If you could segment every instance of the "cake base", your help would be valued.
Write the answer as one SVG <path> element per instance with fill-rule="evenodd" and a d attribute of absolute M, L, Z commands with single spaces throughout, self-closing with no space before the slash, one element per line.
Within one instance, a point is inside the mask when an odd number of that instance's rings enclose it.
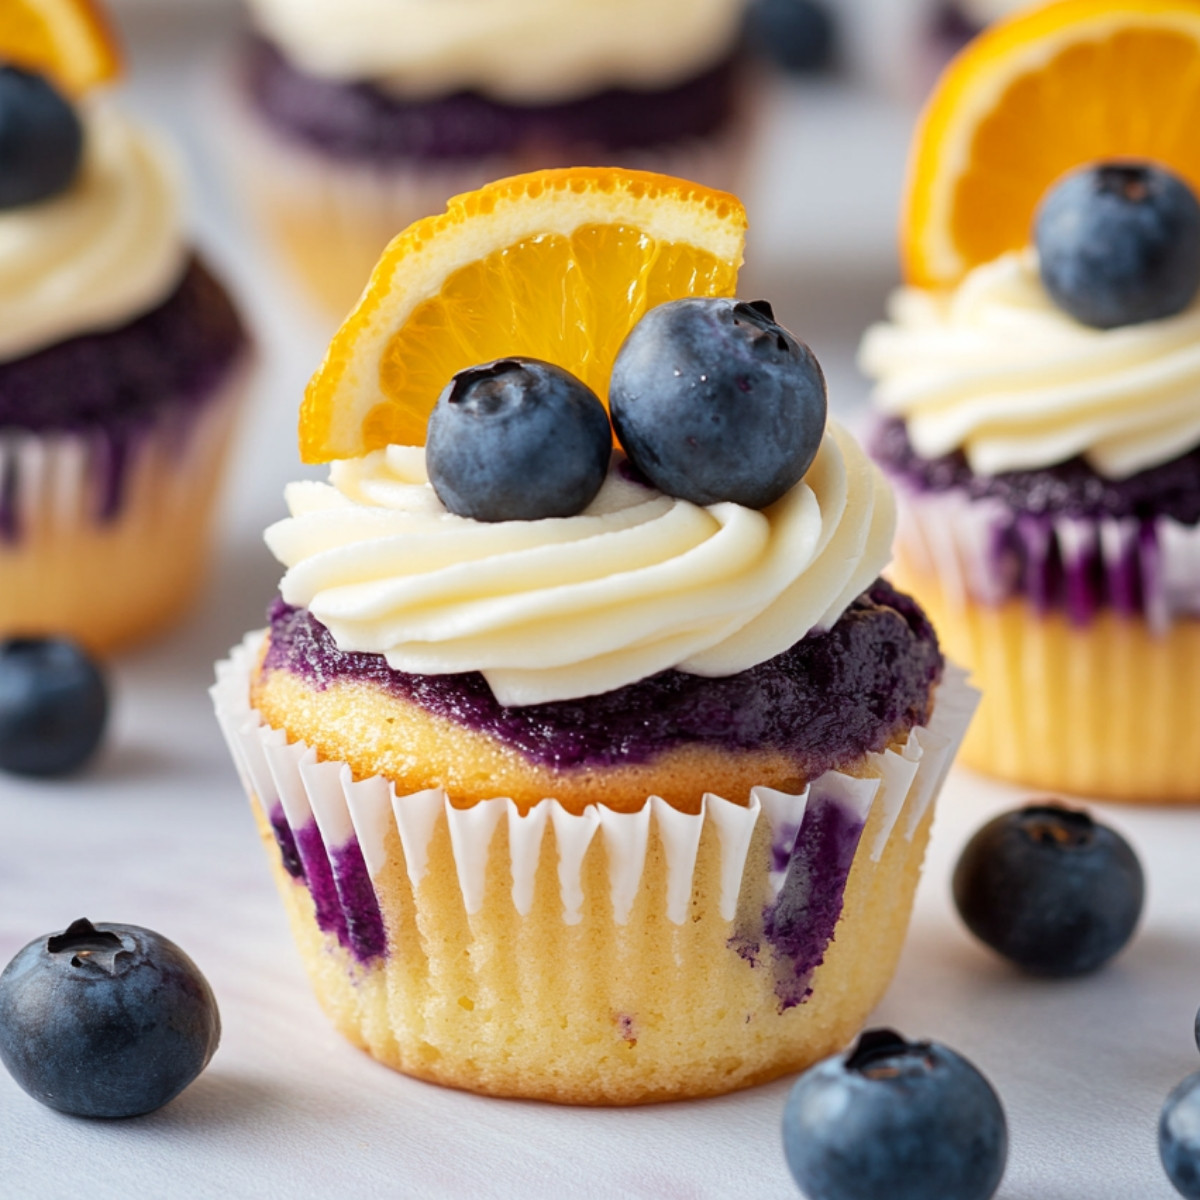
<path fill-rule="evenodd" d="M 374 882 L 386 920 L 389 957 L 366 967 L 319 927 L 310 890 L 282 867 L 272 826 L 257 802 L 255 814 L 300 953 L 322 1009 L 344 1037 L 384 1064 L 419 1079 L 484 1094 L 583 1105 L 629 1105 L 724 1094 L 798 1071 L 843 1048 L 861 1028 L 890 983 L 901 951 L 932 823 L 932 806 L 911 838 L 892 836 L 878 862 L 868 853 L 886 816 L 878 805 L 865 829 L 845 889 L 841 918 L 804 1002 L 782 1009 L 768 962 L 731 944 L 735 927 L 717 911 L 720 846 L 711 825 L 700 839 L 689 920 L 677 927 L 653 901 L 666 890 L 668 870 L 661 846 L 651 839 L 638 903 L 626 925 L 616 925 L 605 895 L 607 872 L 603 848 L 595 842 L 584 863 L 582 920 L 564 924 L 553 852 L 541 855 L 532 912 L 522 917 L 507 897 L 511 886 L 501 824 L 489 858 L 486 900 L 478 913 L 465 914 L 448 831 L 435 831 L 424 881 L 414 900 L 397 835 L 389 834 L 387 866 Z M 773 853 L 765 822 L 759 822 L 747 861 L 762 864 Z M 756 891 L 746 884 L 746 905 L 753 908 Z M 762 869 L 746 875 L 761 882 Z"/>
<path fill-rule="evenodd" d="M 1200 740 L 1195 737 L 1195 713 L 1200 701 L 1200 620 L 1179 619 L 1161 634 L 1152 632 L 1142 619 L 1102 610 L 1085 624 L 1075 624 L 1059 612 L 1040 613 L 1020 597 L 992 606 L 950 597 L 935 574 L 919 570 L 901 553 L 890 576 L 897 586 L 913 594 L 926 610 L 948 656 L 969 666 L 984 696 L 959 758 L 965 766 L 1041 791 L 1062 792 L 1133 803 L 1183 804 L 1200 802 Z"/>

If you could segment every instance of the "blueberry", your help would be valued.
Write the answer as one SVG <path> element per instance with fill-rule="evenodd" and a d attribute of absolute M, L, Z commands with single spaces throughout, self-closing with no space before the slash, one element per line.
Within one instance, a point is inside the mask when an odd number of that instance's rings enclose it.
<path fill-rule="evenodd" d="M 1169 1096 L 1161 1112 L 1158 1132 L 1160 1158 L 1171 1183 L 1180 1194 L 1192 1200 L 1200 1200 L 1200 1071 L 1182 1081 Z"/>
<path fill-rule="evenodd" d="M 668 303 L 649 310 L 632 330 L 618 353 L 610 383 L 610 405 L 614 428 L 630 460 L 660 491 L 704 506 L 728 500 L 751 508 L 765 508 L 786 493 L 807 471 L 820 447 L 827 415 L 826 382 L 811 351 L 777 323 L 767 302 L 741 303 L 731 299 L 691 298 Z"/>
<path fill-rule="evenodd" d="M 26 205 L 62 193 L 75 178 L 81 161 L 83 145 L 82 126 L 72 106 L 44 77 L 11 66 L 0 66 L 0 210 Z"/>
<path fill-rule="evenodd" d="M 1068 176 L 1049 192 L 1037 213 L 1035 231 L 1042 282 L 1056 304 L 1085 325 L 1105 330 L 1168 317 L 1187 309 L 1200 287 L 1200 205 L 1187 185 L 1168 171 L 1144 163 L 1111 163 L 1091 167 Z"/>
<path fill-rule="evenodd" d="M 953 876 L 953 895 L 960 914 L 971 932 L 997 952 L 1030 973 L 1045 976 L 1073 976 L 1096 970 L 1126 945 L 1136 927 L 1144 901 L 1144 874 L 1135 852 L 1120 835 L 1084 812 L 1042 803 L 998 816 L 975 833 L 962 853 Z"/>
<path fill-rule="evenodd" d="M 816 72 L 830 67 L 835 49 L 835 24 L 829 8 L 816 0 L 753 0 L 747 12 L 747 37 L 754 51 L 786 71 L 799 74 Z"/>
<path fill-rule="evenodd" d="M 431 485 L 449 512 L 487 522 L 575 516 L 589 506 L 604 482 L 612 449 L 612 432 L 605 409 L 594 393 L 581 381 L 562 368 L 535 359 L 513 357 L 460 371 L 443 391 L 429 419 L 425 454 Z"/>
<path fill-rule="evenodd" d="M 107 689 L 99 668 L 76 643 L 63 639 L 15 638 L 0 642 L 0 770 L 31 776 L 51 776 L 69 773 L 83 765 L 98 748 L 106 726 L 108 710 Z"/>
<path fill-rule="evenodd" d="M 930 1042 L 911 1043 L 889 1029 L 864 1032 L 853 1052 L 825 1060 L 802 1075 L 789 1095 L 783 1118 L 784 1149 L 790 1171 L 808 1200 L 987 1200 L 998 1189 L 1007 1158 L 1007 1127 L 1003 1108 L 993 1088 L 971 1063 L 946 1046 Z"/>
<path fill-rule="evenodd" d="M 0 1058 L 18 1084 L 34 1098 L 59 1111 L 87 1117 L 127 1117 L 154 1111 L 176 1096 L 200 1074 L 216 1050 L 220 1034 L 219 1013 L 210 987 L 191 959 L 171 941 L 148 929 L 130 925 L 93 924 L 81 918 L 62 933 L 36 939 L 19 952 L 0 975 Z"/>

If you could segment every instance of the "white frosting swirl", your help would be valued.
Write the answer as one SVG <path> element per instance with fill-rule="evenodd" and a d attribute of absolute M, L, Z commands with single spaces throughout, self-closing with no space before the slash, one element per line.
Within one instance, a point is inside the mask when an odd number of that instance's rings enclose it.
<path fill-rule="evenodd" d="M 859 357 L 863 370 L 877 381 L 874 396 L 881 411 L 904 416 L 913 448 L 928 459 L 962 448 L 973 471 L 980 474 L 1049 466 L 1081 454 L 1100 475 L 1116 480 L 1173 459 L 1200 442 L 1200 302 L 1175 317 L 1109 330 L 1086 327 L 1055 306 L 1040 281 L 1034 252 L 1010 253 L 971 272 L 953 292 L 928 292 L 906 287 L 894 294 L 889 305 L 890 322 L 873 327 L 865 336 Z"/>
<path fill-rule="evenodd" d="M 179 190 L 174 163 L 156 143 L 110 108 L 98 108 L 82 112 L 85 125 L 85 155 L 77 178 L 64 193 L 40 202 L 0 212 L 0 361 L 9 361 L 73 336 L 118 327 L 160 303 L 179 282 L 187 252 L 181 228 Z"/>
<path fill-rule="evenodd" d="M 607 86 L 667 87 L 704 68 L 736 44 L 745 0 L 337 0 L 250 0 L 258 26 L 296 64 L 313 75 L 342 80 L 369 80 L 405 95 L 425 95 L 472 89 L 518 102 L 566 100 Z"/>
<path fill-rule="evenodd" d="M 427 482 L 423 449 L 395 446 L 331 466 L 331 483 L 306 482 L 290 484 L 285 495 L 292 515 L 266 531 L 269 548 L 288 568 L 280 586 L 285 601 L 311 610 L 343 650 L 383 654 L 394 669 L 427 675 L 481 670 L 501 704 L 524 705 L 604 693 L 671 667 L 707 677 L 735 674 L 783 652 L 812 629 L 829 627 L 888 564 L 895 518 L 892 496 L 881 476 L 849 434 L 831 425 L 810 472 L 781 499 L 762 512 L 727 502 L 703 508 L 626 480 L 615 464 L 595 502 L 581 515 L 567 519 L 482 523 L 448 514 Z"/>

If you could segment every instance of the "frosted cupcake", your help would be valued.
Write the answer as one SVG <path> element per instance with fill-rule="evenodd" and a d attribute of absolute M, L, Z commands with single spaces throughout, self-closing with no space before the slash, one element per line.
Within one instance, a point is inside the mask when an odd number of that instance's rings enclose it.
<path fill-rule="evenodd" d="M 288 0 L 253 0 L 251 8 L 260 35 L 245 58 L 242 83 L 243 174 L 267 231 L 313 293 L 339 318 L 349 310 L 382 249 L 398 228 L 441 208 L 449 197 L 515 171 L 585 163 L 615 163 L 687 174 L 718 188 L 734 185 L 745 134 L 738 54 L 743 0 L 582 0 L 547 5 L 536 0 L 474 0 L 450 5 L 418 0 L 398 4 L 367 0 L 324 6 Z"/>
<path fill-rule="evenodd" d="M 160 630 L 196 595 L 207 552 L 211 511 L 244 374 L 248 340 L 229 298 L 185 240 L 176 168 L 157 142 L 99 99 L 69 100 L 40 74 L 0 66 L 0 124 L 5 158 L 0 209 L 0 633 L 54 633 L 72 637 L 101 652 Z M 0 56 L 26 61 L 19 44 L 8 48 L 0 31 Z"/>
<path fill-rule="evenodd" d="M 1188 717 L 1200 697 L 1200 429 L 1195 403 L 1199 380 L 1200 207 L 1184 178 L 1200 179 L 1191 149 L 1146 137 L 1157 158 L 1127 158 L 1138 146 L 1137 113 L 1109 98 L 1105 63 L 1118 44 L 1130 67 L 1150 76 L 1161 54 L 1187 48 L 1200 63 L 1200 23 L 1194 5 L 1151 17 L 1136 6 L 1095 1 L 1021 17 L 975 43 L 944 80 L 918 136 L 908 222 L 910 285 L 892 297 L 889 322 L 869 331 L 861 351 L 883 419 L 874 438 L 874 453 L 898 489 L 903 509 L 895 577 L 927 606 L 950 652 L 975 670 L 986 698 L 963 753 L 966 763 L 1037 788 L 1140 801 L 1200 801 L 1200 758 Z M 1083 149 L 1122 155 L 1058 178 L 1071 151 L 1028 105 L 1030 94 L 1080 107 L 1090 128 Z M 923 175 L 942 145 L 947 164 L 976 120 L 980 133 L 958 194 L 981 208 L 943 208 L 948 228 L 936 218 L 937 177 Z M 988 89 L 993 109 L 973 111 L 975 83 Z M 1023 211 L 1027 222 L 1022 247 L 1005 248 Z M 991 261 L 972 262 L 990 246 L 1002 251 Z M 1045 193 L 1028 198 L 1041 173 Z M 982 216 L 991 194 L 995 217 Z M 1011 91 L 996 82 L 1007 70 Z"/>
<path fill-rule="evenodd" d="M 810 354 L 774 323 L 768 306 L 708 298 L 739 264 L 744 218 L 735 199 L 661 176 L 568 170 L 503 181 L 397 238 L 305 399 L 304 443 L 315 457 L 319 408 L 369 406 L 361 454 L 333 463 L 329 481 L 289 487 L 290 517 L 267 532 L 286 570 L 267 631 L 252 634 L 219 671 L 216 709 L 251 798 L 310 978 L 338 1029 L 383 1062 L 417 1077 L 492 1094 L 591 1104 L 634 1103 L 731 1091 L 803 1066 L 848 1041 L 887 986 L 902 943 L 938 789 L 974 702 L 918 608 L 877 577 L 888 559 L 894 508 L 879 474 L 849 435 L 824 423 L 824 383 Z M 389 409 L 419 402 L 370 365 L 379 331 L 401 338 L 414 283 L 458 236 L 484 262 L 504 262 L 495 286 L 535 299 L 531 317 L 508 328 L 515 356 L 540 343 L 545 359 L 512 357 L 459 372 L 436 403 L 427 446 L 373 445 Z M 633 459 L 612 452 L 609 422 L 594 392 L 551 358 L 583 365 L 580 325 L 561 326 L 556 356 L 544 321 L 563 299 L 543 252 L 547 241 L 576 236 L 592 248 L 567 264 L 580 304 L 622 349 L 612 387 L 614 423 Z M 756 453 L 748 416 L 722 425 L 717 443 L 750 448 L 716 472 L 721 499 L 702 495 L 706 471 L 689 458 L 695 415 L 755 411 L 768 392 L 790 413 L 771 452 Z M 699 369 L 687 353 L 660 353 L 663 322 L 680 319 L 691 332 L 674 346 L 722 347 L 720 372 Z M 688 380 L 679 422 L 631 416 L 647 396 L 663 396 L 657 379 Z M 559 472 L 582 423 L 589 486 L 569 497 Z M 603 270 L 618 245 L 638 246 L 649 264 L 619 285 Z M 567 423 L 525 456 L 530 429 L 550 410 Z M 449 273 L 440 329 L 450 338 L 458 289 Z"/>

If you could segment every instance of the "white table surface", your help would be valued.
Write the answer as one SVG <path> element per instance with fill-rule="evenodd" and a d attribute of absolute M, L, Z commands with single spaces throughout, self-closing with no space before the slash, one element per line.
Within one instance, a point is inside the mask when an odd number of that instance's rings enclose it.
<path fill-rule="evenodd" d="M 0 1071 L 0 1198 L 55 1198 L 399 1197 L 480 1199 L 782 1200 L 797 1195 L 783 1164 L 778 1127 L 787 1081 L 716 1100 L 629 1110 L 576 1110 L 462 1095 L 395 1075 L 345 1044 L 326 1024 L 308 990 L 206 694 L 212 662 L 261 617 L 278 575 L 258 535 L 281 510 L 280 487 L 296 474 L 294 422 L 301 389 L 328 336 L 269 270 L 226 195 L 206 134 L 204 76 L 228 11 L 216 9 L 122 10 L 136 71 L 128 102 L 178 135 L 191 161 L 198 235 L 243 297 L 259 332 L 264 374 L 243 429 L 212 583 L 192 619 L 172 636 L 115 664 L 116 706 L 110 742 L 96 767 L 77 781 L 39 784 L 0 778 L 0 963 L 29 940 L 79 917 L 150 925 L 174 939 L 201 965 L 219 998 L 225 1031 L 210 1069 L 185 1094 L 157 1114 L 124 1123 L 85 1122 L 44 1110 Z M 1120 961 L 1093 978 L 1063 983 L 1025 981 L 971 942 L 952 913 L 946 880 L 969 831 L 1023 795 L 959 771 L 945 790 L 908 943 L 895 983 L 874 1018 L 910 1034 L 941 1039 L 974 1059 L 999 1089 L 1009 1116 L 1012 1148 L 1002 1200 L 1151 1200 L 1173 1196 L 1158 1166 L 1154 1132 L 1160 1103 L 1174 1083 L 1200 1065 L 1190 1030 L 1200 994 L 1200 815 L 1112 808 L 1111 819 L 1134 841 L 1148 870 L 1149 898 L 1142 931 Z M 746 291 L 773 297 L 786 321 L 813 343 L 829 373 L 835 404 L 851 415 L 864 390 L 851 365 L 857 332 L 877 312 L 892 275 L 891 229 L 910 115 L 832 86 L 774 95 L 759 177 L 749 196 L 756 230 Z"/>

